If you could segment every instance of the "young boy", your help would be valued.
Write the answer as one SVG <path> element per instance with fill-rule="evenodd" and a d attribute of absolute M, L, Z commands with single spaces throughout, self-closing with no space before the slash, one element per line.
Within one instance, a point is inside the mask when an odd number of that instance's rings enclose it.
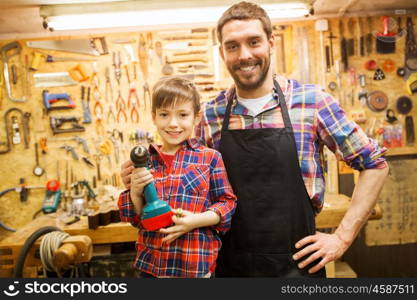
<path fill-rule="evenodd" d="M 195 125 L 200 121 L 200 97 L 193 82 L 177 77 L 171 77 L 157 82 L 153 89 L 152 102 L 152 113 L 153 121 L 162 140 L 162 145 L 153 145 L 149 147 L 152 169 L 152 173 L 146 168 L 132 168 L 130 190 L 126 190 L 120 195 L 118 204 L 122 221 L 129 222 L 134 226 L 139 227 L 135 267 L 141 271 L 143 277 L 210 277 L 215 268 L 217 256 L 221 243 L 218 233 L 224 233 L 230 229 L 231 218 L 236 206 L 236 199 L 226 174 L 223 161 L 219 152 L 203 146 L 195 139 L 190 139 Z M 153 180 L 160 199 L 168 202 L 174 213 L 172 226 L 155 231 L 145 230 L 140 224 L 140 215 L 145 202 L 143 191 L 144 187 Z"/>

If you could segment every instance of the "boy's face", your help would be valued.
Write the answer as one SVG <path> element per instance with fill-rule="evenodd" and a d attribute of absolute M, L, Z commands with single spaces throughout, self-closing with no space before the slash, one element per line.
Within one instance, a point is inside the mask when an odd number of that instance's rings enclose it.
<path fill-rule="evenodd" d="M 195 125 L 197 125 L 200 120 L 200 114 L 195 115 L 192 101 L 186 101 L 184 102 L 180 102 L 172 106 L 157 108 L 155 113 L 153 113 L 153 120 L 158 132 L 162 139 L 163 143 L 162 151 L 173 153 L 179 148 L 181 143 L 191 137 Z"/>
<path fill-rule="evenodd" d="M 222 29 L 222 39 L 220 53 L 230 74 L 238 88 L 248 91 L 260 88 L 271 71 L 270 64 L 270 57 L 272 53 L 273 45 L 273 37 L 268 39 L 260 20 L 233 20 L 226 23 Z"/>

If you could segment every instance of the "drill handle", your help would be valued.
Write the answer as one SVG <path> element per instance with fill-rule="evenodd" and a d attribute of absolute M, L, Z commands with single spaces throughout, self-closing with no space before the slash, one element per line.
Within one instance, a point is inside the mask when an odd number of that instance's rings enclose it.
<path fill-rule="evenodd" d="M 156 189 L 153 181 L 152 183 L 147 184 L 144 189 L 145 200 L 148 204 L 159 200 Z"/>

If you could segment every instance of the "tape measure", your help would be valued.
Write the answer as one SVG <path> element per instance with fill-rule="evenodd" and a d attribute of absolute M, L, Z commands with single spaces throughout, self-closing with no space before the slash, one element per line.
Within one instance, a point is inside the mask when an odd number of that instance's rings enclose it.
<path fill-rule="evenodd" d="M 384 92 L 380 91 L 374 91 L 370 93 L 369 94 L 367 100 L 367 104 L 369 108 L 373 111 L 378 112 L 382 111 L 387 108 L 388 104 L 388 98 L 386 94 Z"/>

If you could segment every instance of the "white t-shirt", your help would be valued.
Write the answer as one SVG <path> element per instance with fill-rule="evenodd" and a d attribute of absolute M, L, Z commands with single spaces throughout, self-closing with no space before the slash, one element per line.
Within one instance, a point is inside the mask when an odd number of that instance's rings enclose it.
<path fill-rule="evenodd" d="M 259 98 L 252 99 L 248 99 L 240 97 L 236 95 L 238 102 L 246 108 L 248 109 L 248 114 L 254 117 L 260 113 L 261 113 L 264 106 L 271 100 L 273 96 L 272 93 L 266 95 Z"/>

